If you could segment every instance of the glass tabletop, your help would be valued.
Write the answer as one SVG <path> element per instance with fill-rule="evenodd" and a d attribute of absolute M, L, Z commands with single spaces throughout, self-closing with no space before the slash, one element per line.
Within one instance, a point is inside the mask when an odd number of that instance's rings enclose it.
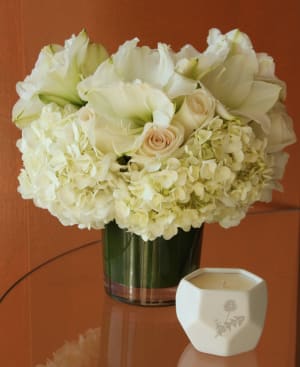
<path fill-rule="evenodd" d="M 3 296 L 0 305 L 0 339 L 1 365 L 8 367 L 54 367 L 58 366 L 71 367 L 146 367 L 150 366 L 179 367 L 236 367 L 296 367 L 297 334 L 296 325 L 297 321 L 298 255 L 299 211 L 281 211 L 247 216 L 239 230 L 229 230 L 225 248 L 219 243 L 205 247 L 205 238 L 212 244 L 215 227 L 209 225 L 205 228 L 204 251 L 201 260 L 201 266 L 238 266 L 254 272 L 266 279 L 268 285 L 269 301 L 265 326 L 260 342 L 254 351 L 231 357 L 218 357 L 198 352 L 191 345 L 177 319 L 174 306 L 162 307 L 142 307 L 125 304 L 112 299 L 105 294 L 103 287 L 102 250 L 100 241 L 88 244 L 49 261 L 20 280 L 12 289 Z M 247 233 L 247 238 L 242 238 L 240 233 Z"/>

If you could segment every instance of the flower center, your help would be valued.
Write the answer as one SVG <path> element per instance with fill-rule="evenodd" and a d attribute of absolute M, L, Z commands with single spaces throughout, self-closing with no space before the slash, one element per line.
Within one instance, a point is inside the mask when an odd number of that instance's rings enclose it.
<path fill-rule="evenodd" d="M 170 130 L 165 129 L 163 130 L 159 130 L 153 129 L 148 136 L 147 140 L 150 147 L 156 150 L 157 149 L 162 149 L 170 145 L 172 141 L 175 137 Z"/>

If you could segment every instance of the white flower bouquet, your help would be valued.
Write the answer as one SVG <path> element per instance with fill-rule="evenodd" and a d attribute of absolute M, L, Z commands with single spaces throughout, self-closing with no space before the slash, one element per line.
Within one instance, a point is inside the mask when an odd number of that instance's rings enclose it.
<path fill-rule="evenodd" d="M 139 47 L 137 38 L 126 42 L 110 57 L 102 45 L 91 43 L 85 31 L 66 41 L 65 46 L 50 45 L 42 49 L 32 73 L 16 85 L 19 98 L 13 109 L 13 120 L 22 130 L 22 136 L 17 145 L 22 154 L 24 165 L 19 177 L 19 191 L 24 199 L 33 199 L 36 205 L 47 209 L 65 225 L 77 224 L 81 228 L 102 228 L 111 221 L 149 241 L 161 236 L 167 239 L 172 238 L 180 228 L 187 231 L 204 223 L 218 222 L 225 227 L 237 225 L 255 201 L 271 201 L 272 190 L 281 188 L 278 181 L 282 176 L 289 155 L 282 150 L 296 140 L 291 120 L 284 106 L 286 91 L 285 84 L 276 77 L 273 58 L 264 53 L 256 53 L 247 35 L 236 29 L 223 35 L 218 29 L 211 29 L 208 36 L 208 47 L 203 53 L 188 44 L 176 53 L 167 45 L 160 42 L 155 50 L 145 46 Z"/>

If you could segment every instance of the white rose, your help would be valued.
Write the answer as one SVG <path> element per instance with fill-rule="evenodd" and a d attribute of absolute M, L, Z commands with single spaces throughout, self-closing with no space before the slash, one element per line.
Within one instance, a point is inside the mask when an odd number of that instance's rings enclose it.
<path fill-rule="evenodd" d="M 180 109 L 175 116 L 176 124 L 183 126 L 184 130 L 185 139 L 190 136 L 193 131 L 201 126 L 205 121 L 210 120 L 214 116 L 215 112 L 215 99 L 210 95 L 203 89 L 199 89 L 190 95 L 186 96 L 182 105 Z"/>
<path fill-rule="evenodd" d="M 145 127 L 144 139 L 138 153 L 148 156 L 156 156 L 165 157 L 171 155 L 183 142 L 184 136 L 183 129 L 179 126 L 170 125 L 169 127 L 165 128 L 158 127 L 152 124 Z"/>
<path fill-rule="evenodd" d="M 293 121 L 287 113 L 284 105 L 278 102 L 273 109 L 269 112 L 269 116 L 271 120 L 271 127 L 270 132 L 268 138 L 268 147 L 267 145 L 268 152 L 274 153 L 282 150 L 283 148 L 296 142 L 296 137 L 295 133 L 293 129 Z"/>

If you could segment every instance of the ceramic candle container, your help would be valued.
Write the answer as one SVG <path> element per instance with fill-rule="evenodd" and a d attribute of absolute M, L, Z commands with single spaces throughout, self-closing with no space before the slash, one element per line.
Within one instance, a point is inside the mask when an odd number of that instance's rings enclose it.
<path fill-rule="evenodd" d="M 242 269 L 214 268 L 203 268 L 195 271 L 182 279 L 178 287 L 176 295 L 176 311 L 178 319 L 194 347 L 201 352 L 222 356 L 229 356 L 252 350 L 256 347 L 263 329 L 267 305 L 267 291 L 266 282 L 256 275 Z"/>

